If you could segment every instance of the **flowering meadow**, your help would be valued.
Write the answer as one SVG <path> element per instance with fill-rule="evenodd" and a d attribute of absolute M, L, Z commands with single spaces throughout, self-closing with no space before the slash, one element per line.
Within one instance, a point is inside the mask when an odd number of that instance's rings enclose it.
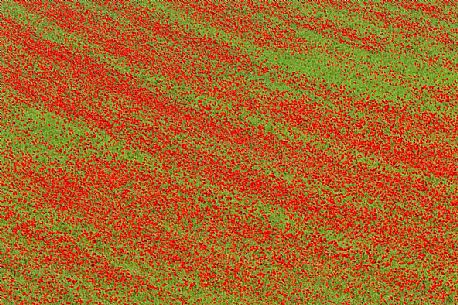
<path fill-rule="evenodd" d="M 41 304 L 264 304 L 269 305 L 458 304 L 458 1 L 449 0 L 0 0 L 0 305 Z"/>

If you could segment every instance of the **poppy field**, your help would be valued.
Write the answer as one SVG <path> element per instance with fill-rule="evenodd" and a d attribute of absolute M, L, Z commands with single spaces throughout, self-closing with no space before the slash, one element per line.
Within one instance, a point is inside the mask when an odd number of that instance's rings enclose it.
<path fill-rule="evenodd" d="M 357 304 L 458 304 L 458 2 L 450 0 L 233 0 L 0 0 L 0 304 Z"/>

